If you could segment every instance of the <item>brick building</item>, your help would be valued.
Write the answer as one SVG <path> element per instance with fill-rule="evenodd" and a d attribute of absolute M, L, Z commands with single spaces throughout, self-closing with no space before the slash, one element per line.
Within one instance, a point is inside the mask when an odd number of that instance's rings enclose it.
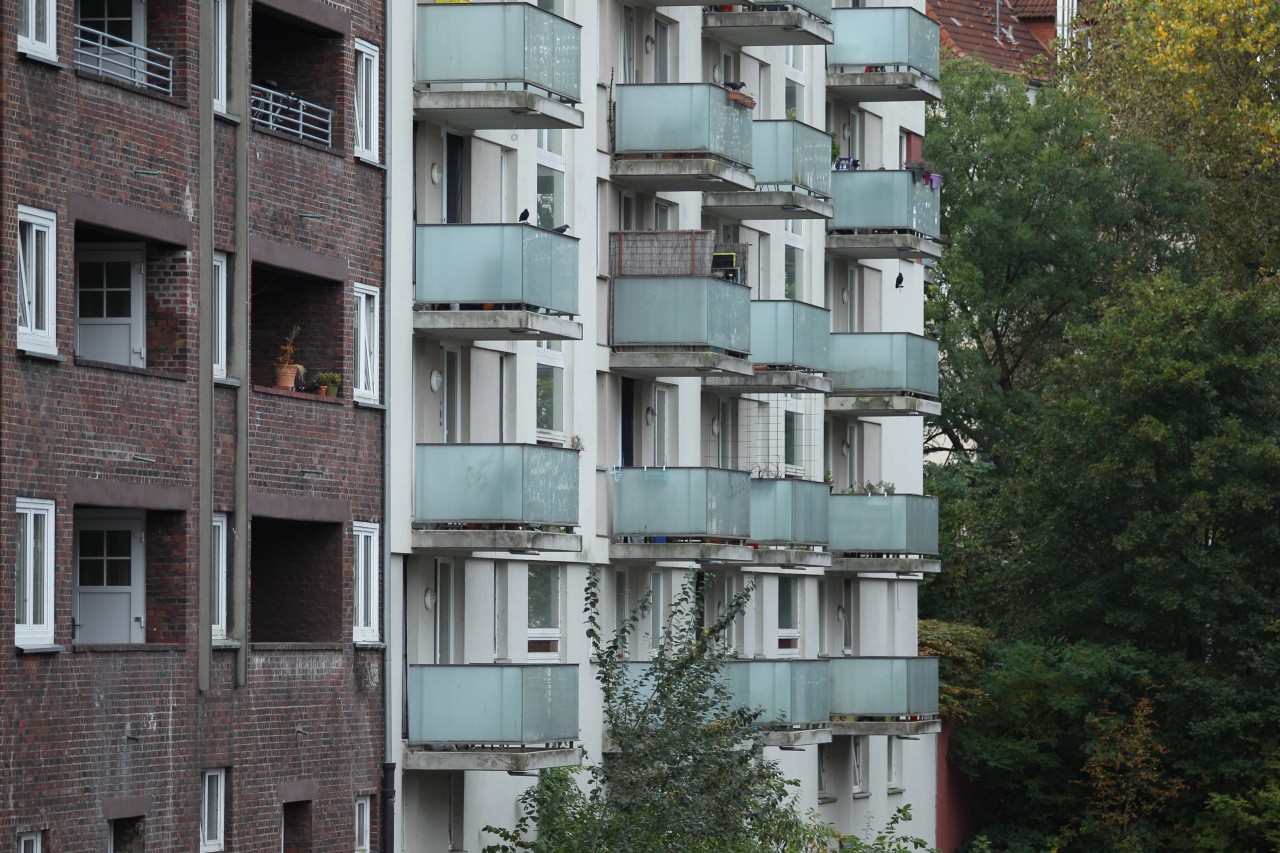
<path fill-rule="evenodd" d="M 384 176 L 379 129 L 383 4 L 302 0 L 18 0 L 0 12 L 0 117 L 4 300 L 0 312 L 0 565 L 0 612 L 12 627 L 0 640 L 0 790 L 0 851 L 362 850 L 378 845 L 383 794 L 385 676 L 380 614 L 384 426 L 380 387 Z M 296 326 L 293 356 L 310 374 L 293 387 L 273 387 L 280 348 Z M 321 371 L 343 375 L 335 397 L 306 390 Z"/>

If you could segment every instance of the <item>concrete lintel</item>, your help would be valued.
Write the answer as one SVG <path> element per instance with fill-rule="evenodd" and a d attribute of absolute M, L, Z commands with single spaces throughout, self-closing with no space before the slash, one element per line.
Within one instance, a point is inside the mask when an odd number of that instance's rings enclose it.
<path fill-rule="evenodd" d="M 704 379 L 704 385 L 707 389 L 730 394 L 775 393 L 804 393 L 831 394 L 831 379 L 823 375 L 797 370 L 766 370 L 753 372 L 750 377 L 726 376 L 709 376 Z"/>
<path fill-rule="evenodd" d="M 578 748 L 518 748 L 464 749 L 449 751 L 434 751 L 406 747 L 403 753 L 403 769 L 407 771 L 471 771 L 526 772 L 549 768 L 578 766 L 582 763 L 582 750 Z"/>
<path fill-rule="evenodd" d="M 719 217 L 740 220 L 819 219 L 832 219 L 835 209 L 831 202 L 797 190 L 773 190 L 746 192 L 703 192 L 703 208 L 714 212 Z"/>
<path fill-rule="evenodd" d="M 913 736 L 939 733 L 941 729 L 941 721 L 937 719 L 923 720 L 906 720 L 872 721 L 865 720 L 847 721 L 833 719 L 830 724 L 831 733 L 839 736 L 860 735 Z"/>
<path fill-rule="evenodd" d="M 908 101 L 937 101 L 941 99 L 941 92 L 939 83 L 916 72 L 829 72 L 827 76 L 827 89 L 829 94 L 859 102 Z"/>
<path fill-rule="evenodd" d="M 765 734 L 764 745 L 774 747 L 796 747 L 830 743 L 832 739 L 832 729 L 824 725 L 816 728 L 790 728 L 770 729 Z"/>
<path fill-rule="evenodd" d="M 649 192 L 674 191 L 741 190 L 754 190 L 755 180 L 748 168 L 711 157 L 694 155 L 687 156 L 616 158 L 611 161 L 611 176 L 615 182 Z"/>
<path fill-rule="evenodd" d="M 728 374 L 748 377 L 754 373 L 753 365 L 745 359 L 718 352 L 708 351 L 679 351 L 640 350 L 636 351 L 614 351 L 610 358 L 610 369 L 618 374 L 642 377 L 678 377 L 707 376 Z"/>
<path fill-rule="evenodd" d="M 941 244 L 931 239 L 914 234 L 898 233 L 837 234 L 828 233 L 826 243 L 828 253 L 841 257 L 856 259 L 905 259 L 940 258 L 943 250 Z"/>
<path fill-rule="evenodd" d="M 894 574 L 937 573 L 941 571 L 941 561 L 935 558 L 909 557 L 857 557 L 851 558 L 836 556 L 827 572 L 834 574 Z"/>
<path fill-rule="evenodd" d="M 859 393 L 846 395 L 836 391 L 833 396 L 828 397 L 826 401 L 826 411 L 833 413 L 855 414 L 861 417 L 885 417 L 894 416 L 937 415 L 941 414 L 941 402 L 892 391 Z"/>
<path fill-rule="evenodd" d="M 412 549 L 418 553 L 448 553 L 465 554 L 483 551 L 506 552 L 512 551 L 563 552 L 575 553 L 582 550 L 582 535 L 524 530 L 459 529 L 455 530 L 429 530 L 413 529 L 412 534 Z"/>
<path fill-rule="evenodd" d="M 584 125 L 584 117 L 581 110 L 553 98 L 530 91 L 520 90 L 479 90 L 445 91 L 434 89 L 418 89 L 414 95 L 415 116 L 433 123 L 472 130 L 494 129 L 581 129 Z"/>
<path fill-rule="evenodd" d="M 537 313 L 526 310 L 439 311 L 414 310 L 414 331 L 438 339 L 478 341 L 499 340 L 582 340 L 582 324 L 564 317 Z"/>
<path fill-rule="evenodd" d="M 832 26 L 806 13 L 797 11 L 748 11 L 744 12 L 720 12 L 704 13 L 703 20 L 704 33 L 724 42 L 742 47 L 792 45 L 831 45 L 835 39 Z"/>
<path fill-rule="evenodd" d="M 688 542 L 671 543 L 610 543 L 609 554 L 611 562 L 652 563 L 664 561 L 697 563 L 703 569 L 711 568 L 716 564 L 744 564 L 753 562 L 755 550 L 749 546 L 720 543 Z"/>

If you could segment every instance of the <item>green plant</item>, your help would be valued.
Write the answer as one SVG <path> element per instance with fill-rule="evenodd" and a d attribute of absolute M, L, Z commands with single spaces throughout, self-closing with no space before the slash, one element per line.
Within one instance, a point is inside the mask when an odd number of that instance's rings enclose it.
<path fill-rule="evenodd" d="M 314 378 L 317 384 L 331 387 L 340 385 L 342 381 L 342 376 L 339 372 L 325 371 L 316 374 Z"/>

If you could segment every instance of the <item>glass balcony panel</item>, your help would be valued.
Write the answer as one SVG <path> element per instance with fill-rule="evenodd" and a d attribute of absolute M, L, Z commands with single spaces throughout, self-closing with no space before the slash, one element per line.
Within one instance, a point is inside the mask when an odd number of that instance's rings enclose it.
<path fill-rule="evenodd" d="M 442 444 L 421 444 L 416 446 L 415 497 L 415 517 L 417 521 L 440 523 L 506 523 L 575 526 L 578 522 L 578 481 L 579 453 L 571 449 L 530 445 Z"/>
<path fill-rule="evenodd" d="M 758 364 L 798 367 L 820 372 L 830 370 L 830 310 L 791 300 L 757 300 L 750 303 L 751 333 L 751 361 Z"/>
<path fill-rule="evenodd" d="M 622 276 L 613 278 L 611 343 L 615 346 L 699 346 L 727 352 L 746 352 L 750 350 L 751 317 L 750 290 L 746 286 L 715 277 L 641 276 Z"/>
<path fill-rule="evenodd" d="M 418 5 L 417 30 L 416 80 L 432 84 L 490 84 L 515 89 L 538 89 L 576 103 L 580 101 L 580 26 L 528 3 L 447 3 Z"/>
<path fill-rule="evenodd" d="M 415 299 L 431 303 L 522 305 L 566 315 L 576 315 L 578 310 L 578 240 L 564 235 L 520 224 L 450 224 L 417 226 Z"/>
<path fill-rule="evenodd" d="M 801 2 L 793 2 L 790 5 L 804 10 L 826 22 L 830 22 L 832 15 L 832 4 L 831 0 L 801 0 Z"/>
<path fill-rule="evenodd" d="M 708 84 L 630 84 L 616 86 L 615 153 L 627 155 L 679 153 L 712 155 L 750 168 L 752 161 L 752 133 L 751 110 L 729 101 L 725 88 Z"/>
<path fill-rule="evenodd" d="M 940 191 L 927 182 L 918 179 L 909 171 L 855 171 L 831 172 L 834 216 L 830 223 L 830 229 L 853 229 L 887 231 L 909 231 L 937 238 L 940 232 Z"/>
<path fill-rule="evenodd" d="M 938 657 L 905 657 L 901 658 L 834 658 L 830 660 L 830 713 L 832 717 L 876 717 L 929 715 L 938 713 Z"/>
<path fill-rule="evenodd" d="M 900 72 L 914 71 L 936 82 L 939 76 L 939 26 L 922 13 L 911 8 L 897 7 L 893 8 L 863 8 L 835 10 L 831 15 L 835 42 L 827 48 L 829 68 L 836 69 Z"/>
<path fill-rule="evenodd" d="M 514 665 L 410 665 L 409 670 L 409 742 L 417 743 L 518 744 L 523 745 L 576 740 L 579 736 L 578 713 L 578 669 L 576 664 Z"/>
<path fill-rule="evenodd" d="M 903 554 L 934 555 L 938 554 L 938 510 L 936 497 L 904 494 L 880 495 L 850 494 L 834 494 L 829 496 L 830 549 L 835 552 L 857 552 L 875 554 Z"/>
<path fill-rule="evenodd" d="M 831 333 L 830 338 L 830 376 L 834 393 L 894 392 L 915 394 L 935 398 L 939 395 L 938 343 L 932 339 L 908 333 Z"/>
<path fill-rule="evenodd" d="M 831 196 L 831 136 L 818 129 L 797 121 L 756 121 L 752 123 L 753 135 L 753 167 L 758 191 L 780 186 L 787 187 L 796 186 L 822 196 Z"/>
<path fill-rule="evenodd" d="M 801 480 L 767 479 L 752 479 L 751 484 L 751 541 L 764 544 L 805 545 L 823 545 L 829 541 L 829 510 L 830 488 L 827 484 Z"/>
<path fill-rule="evenodd" d="M 722 537 L 730 539 L 747 539 L 750 527 L 750 478 L 745 472 L 708 468 L 622 468 L 615 471 L 613 530 L 615 536 L 676 537 Z"/>
<path fill-rule="evenodd" d="M 758 723 L 766 725 L 785 723 L 789 724 L 823 722 L 829 719 L 830 698 L 829 694 L 830 684 L 826 661 L 751 660 L 747 661 L 728 661 L 723 668 L 734 706 L 764 709 Z"/>

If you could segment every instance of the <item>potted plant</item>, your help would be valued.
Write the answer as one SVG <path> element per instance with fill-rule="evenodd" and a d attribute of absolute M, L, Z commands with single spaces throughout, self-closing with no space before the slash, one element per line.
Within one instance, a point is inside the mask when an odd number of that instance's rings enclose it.
<path fill-rule="evenodd" d="M 333 371 L 324 371 L 316 374 L 315 378 L 318 388 L 318 393 L 323 396 L 337 397 L 342 378 L 341 374 Z"/>
<path fill-rule="evenodd" d="M 305 367 L 295 362 L 294 357 L 296 350 L 296 340 L 300 332 L 300 326 L 295 325 L 291 330 L 279 348 L 279 353 L 276 360 L 275 377 L 275 388 L 293 389 L 298 381 L 305 378 Z"/>

